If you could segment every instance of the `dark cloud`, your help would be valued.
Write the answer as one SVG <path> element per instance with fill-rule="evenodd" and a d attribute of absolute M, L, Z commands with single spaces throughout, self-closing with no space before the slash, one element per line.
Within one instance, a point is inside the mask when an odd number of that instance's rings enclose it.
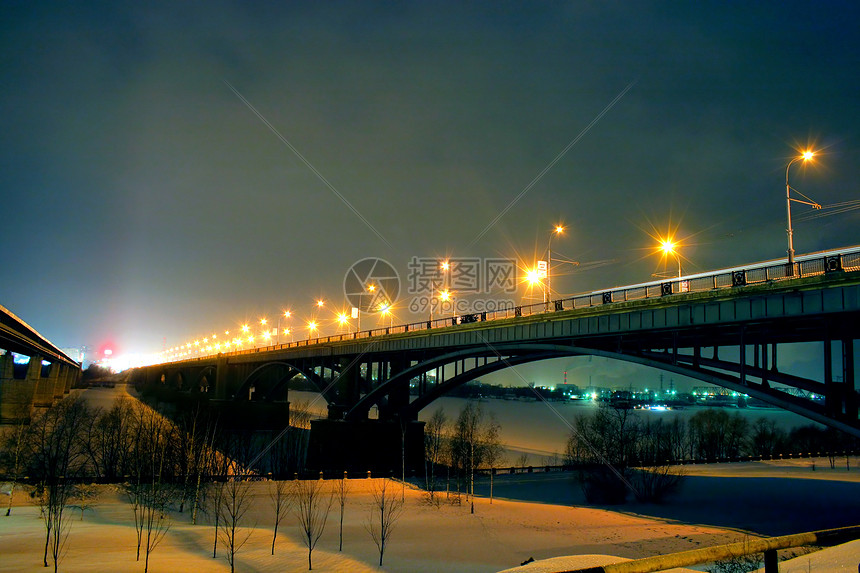
<path fill-rule="evenodd" d="M 674 225 L 687 240 L 685 267 L 696 271 L 781 256 L 785 252 L 783 176 L 794 145 L 816 142 L 827 147 L 820 166 L 793 171 L 794 185 L 826 204 L 857 198 L 858 9 L 854 4 L 576 3 L 462 5 L 458 3 L 290 3 L 276 8 L 221 2 L 202 5 L 81 3 L 73 8 L 31 3 L 10 9 L 0 34 L 4 87 L 0 96 L 0 180 L 5 206 L 0 235 L 7 254 L 2 302 L 60 345 L 94 345 L 111 336 L 127 349 L 154 350 L 264 314 L 271 315 L 284 305 L 307 309 L 318 295 L 341 305 L 343 274 L 359 258 L 381 255 L 404 273 L 411 256 L 530 256 L 545 244 L 549 225 L 562 219 L 570 226 L 558 252 L 582 261 L 615 260 L 614 264 L 558 278 L 553 285 L 563 294 L 649 280 L 658 262 L 647 255 L 652 232 Z M 802 252 L 857 243 L 857 213 L 797 223 L 796 248 Z M 473 248 L 465 247 L 632 80 L 636 84 Z M 392 243 L 388 248 L 229 90 L 227 80 Z"/>

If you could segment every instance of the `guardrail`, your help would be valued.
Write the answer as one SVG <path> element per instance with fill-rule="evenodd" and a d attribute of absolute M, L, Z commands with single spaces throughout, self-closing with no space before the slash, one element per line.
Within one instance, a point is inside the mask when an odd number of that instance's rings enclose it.
<path fill-rule="evenodd" d="M 808 546 L 830 546 L 860 539 L 860 526 L 847 527 L 794 534 L 768 538 L 754 539 L 723 545 L 697 549 L 665 555 L 651 557 L 607 565 L 570 570 L 559 570 L 554 573 L 647 573 L 735 558 L 746 555 L 764 553 L 765 573 L 778 573 L 779 569 L 777 550 Z"/>
<path fill-rule="evenodd" d="M 782 260 L 749 267 L 739 267 L 659 281 L 598 291 L 537 304 L 512 306 L 498 310 L 466 314 L 336 335 L 248 349 L 220 353 L 226 356 L 241 355 L 397 334 L 442 328 L 466 324 L 594 307 L 621 302 L 661 298 L 679 294 L 709 291 L 803 278 L 835 273 L 860 270 L 860 246 L 841 251 L 832 251 L 797 257 L 794 263 L 790 264 Z M 220 354 L 213 353 L 202 356 L 176 360 L 181 361 Z"/>

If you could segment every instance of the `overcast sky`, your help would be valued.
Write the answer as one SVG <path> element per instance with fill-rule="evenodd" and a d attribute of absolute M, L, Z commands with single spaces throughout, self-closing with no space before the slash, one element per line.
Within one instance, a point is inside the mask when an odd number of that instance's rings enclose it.
<path fill-rule="evenodd" d="M 577 269 L 558 262 L 552 286 L 556 296 L 651 280 L 662 267 L 651 236 L 673 228 L 683 243 L 684 271 L 698 272 L 786 255 L 784 169 L 799 148 L 812 144 L 824 151 L 811 166 L 792 166 L 792 185 L 825 206 L 858 199 L 860 65 L 860 6 L 855 2 L 678 2 L 416 3 L 288 2 L 279 7 L 228 2 L 182 3 L 5 3 L 0 33 L 0 160 L 2 275 L 0 302 L 61 347 L 113 345 L 120 352 L 153 352 L 291 308 L 299 322 L 321 296 L 329 309 L 345 307 L 344 277 L 353 262 L 379 256 L 395 267 L 403 282 L 397 320 L 410 321 L 406 279 L 411 258 L 517 258 L 529 266 L 546 245 L 552 225 L 562 222 L 567 230 L 553 241 L 554 256 L 581 262 Z M 858 244 L 859 210 L 803 221 L 808 208 L 795 204 L 795 248 L 800 253 Z M 506 297 L 525 301 L 523 289 Z"/>

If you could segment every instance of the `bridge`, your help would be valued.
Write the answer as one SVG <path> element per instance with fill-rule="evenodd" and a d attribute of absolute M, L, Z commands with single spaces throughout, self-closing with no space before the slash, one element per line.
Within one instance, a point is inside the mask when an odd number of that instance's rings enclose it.
<path fill-rule="evenodd" d="M 288 381 L 300 375 L 315 384 L 328 402 L 328 419 L 317 421 L 312 431 L 329 454 L 334 446 L 343 455 L 367 450 L 367 442 L 400 446 L 401 434 L 411 442 L 421 435 L 417 412 L 456 386 L 511 366 L 559 357 L 596 356 L 649 366 L 728 388 L 860 437 L 854 342 L 860 331 L 860 247 L 847 249 L 798 257 L 791 265 L 784 260 L 608 290 L 532 305 L 426 321 L 150 366 L 134 372 L 134 381 L 146 387 L 229 403 L 286 402 Z M 800 376 L 780 368 L 794 343 L 816 343 L 821 349 L 818 375 Z"/>
<path fill-rule="evenodd" d="M 0 348 L 6 351 L 0 358 L 0 423 L 29 420 L 33 407 L 50 407 L 56 399 L 62 398 L 79 378 L 81 374 L 81 365 L 74 361 L 25 322 L 3 306 L 0 306 Z M 13 353 L 29 359 L 25 362 L 20 360 L 16 361 Z"/>

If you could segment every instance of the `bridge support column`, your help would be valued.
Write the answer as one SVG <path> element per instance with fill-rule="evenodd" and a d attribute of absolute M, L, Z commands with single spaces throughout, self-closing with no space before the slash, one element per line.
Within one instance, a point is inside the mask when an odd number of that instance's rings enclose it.
<path fill-rule="evenodd" d="M 63 380 L 63 394 L 69 394 L 72 387 L 77 383 L 80 370 L 76 368 L 70 366 L 66 366 L 64 376 L 62 376 Z"/>
<path fill-rule="evenodd" d="M 54 400 L 63 398 L 65 389 L 65 371 L 68 367 L 59 363 L 52 363 L 50 367 L 48 379 L 50 384 L 52 381 L 53 391 L 53 398 Z"/>
<path fill-rule="evenodd" d="M 843 341 L 842 347 L 843 353 L 843 377 L 846 417 L 850 420 L 855 422 L 858 418 L 858 396 L 855 379 L 854 341 L 850 337 Z"/>
<path fill-rule="evenodd" d="M 835 380 L 833 362 L 834 340 L 826 338 L 824 342 L 824 371 L 825 393 L 825 407 L 828 416 L 841 420 L 846 420 L 851 423 L 856 422 L 858 415 L 858 396 L 856 386 L 854 351 L 853 339 L 843 339 L 837 347 L 837 352 L 841 352 L 840 368 L 841 380 Z"/>
<path fill-rule="evenodd" d="M 403 441 L 405 437 L 405 462 L 407 475 L 415 475 L 422 470 L 424 454 L 424 422 L 409 422 L 404 433 L 398 421 L 372 420 L 353 421 L 321 419 L 311 421 L 311 431 L 308 449 L 307 467 L 313 471 L 329 472 L 333 475 L 342 476 L 344 471 L 362 472 L 371 471 L 373 475 L 390 476 L 401 476 L 403 461 Z"/>
<path fill-rule="evenodd" d="M 41 356 L 31 356 L 27 371 L 27 380 L 35 383 L 34 406 L 39 407 L 49 407 L 53 404 L 54 396 L 54 381 L 49 377 L 44 379 L 41 375 L 42 367 L 42 360 Z"/>
<path fill-rule="evenodd" d="M 379 418 L 384 420 L 397 419 L 399 418 L 398 414 L 406 409 L 409 404 L 410 393 L 409 382 L 407 381 L 390 390 L 386 404 L 380 404 Z M 385 380 L 395 376 L 406 369 L 407 365 L 404 359 L 400 358 L 391 362 Z"/>
<path fill-rule="evenodd" d="M 216 365 L 216 372 L 214 388 L 209 390 L 215 399 L 223 400 L 230 398 L 228 390 L 231 386 L 231 381 L 235 383 L 230 375 L 229 368 L 228 359 L 224 357 L 217 360 Z"/>
<path fill-rule="evenodd" d="M 14 357 L 8 352 L 0 357 L 0 423 L 13 423 L 21 421 L 28 422 L 31 416 L 33 404 L 33 398 L 35 390 L 35 383 L 26 379 L 15 379 L 14 372 Z"/>
<path fill-rule="evenodd" d="M 337 420 L 342 419 L 344 414 L 348 408 L 346 405 L 353 404 L 358 401 L 362 382 L 360 367 L 358 363 L 350 365 L 348 364 L 340 364 L 340 374 L 335 385 L 333 393 L 336 397 L 334 402 L 329 404 L 328 411 L 328 418 L 332 420 Z"/>

